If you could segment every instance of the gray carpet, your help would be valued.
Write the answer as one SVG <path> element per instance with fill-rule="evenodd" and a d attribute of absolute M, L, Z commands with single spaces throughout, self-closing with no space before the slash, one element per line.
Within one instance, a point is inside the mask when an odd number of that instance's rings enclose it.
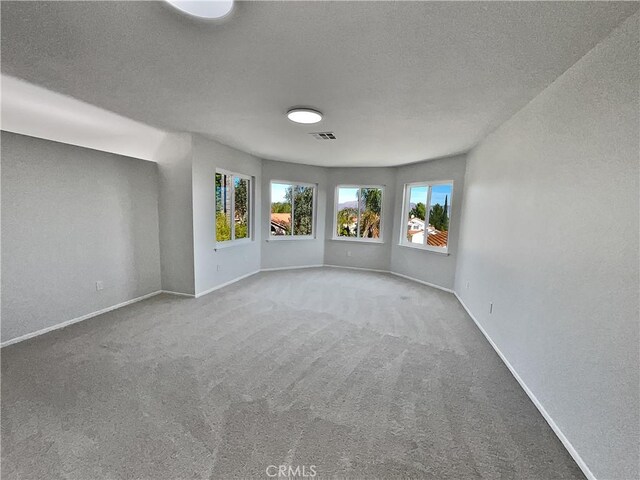
<path fill-rule="evenodd" d="M 321 268 L 259 274 L 196 300 L 164 294 L 2 350 L 2 478 L 139 479 L 265 478 L 268 465 L 305 466 L 309 476 L 313 464 L 316 478 L 541 479 L 584 479 L 579 469 L 453 295 L 385 274 Z"/>

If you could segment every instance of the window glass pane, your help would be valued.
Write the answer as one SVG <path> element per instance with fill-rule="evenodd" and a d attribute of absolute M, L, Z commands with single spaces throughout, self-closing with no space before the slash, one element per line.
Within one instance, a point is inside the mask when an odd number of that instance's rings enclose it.
<path fill-rule="evenodd" d="M 294 188 L 294 207 L 293 209 L 294 235 L 312 235 L 313 211 L 313 198 L 314 188 L 309 186 L 302 186 L 296 185 Z"/>
<path fill-rule="evenodd" d="M 216 240 L 220 242 L 231 240 L 231 176 L 223 174 L 216 173 Z"/>
<path fill-rule="evenodd" d="M 234 216 L 235 226 L 235 239 L 249 238 L 249 179 L 234 177 L 234 204 L 235 212 Z"/>
<path fill-rule="evenodd" d="M 360 191 L 360 224 L 359 226 L 361 238 L 380 238 L 380 226 L 382 203 L 382 190 L 378 188 L 362 188 Z"/>
<path fill-rule="evenodd" d="M 428 188 L 427 186 L 414 186 L 409 188 L 409 200 L 407 224 L 407 232 L 406 230 L 407 240 L 411 243 L 424 244 L 425 221 L 426 215 L 426 208 Z"/>
<path fill-rule="evenodd" d="M 337 226 L 337 235 L 345 237 L 357 237 L 358 196 L 359 188 L 350 188 L 340 187 L 338 190 L 338 200 L 336 226 Z"/>
<path fill-rule="evenodd" d="M 271 208 L 270 229 L 271 235 L 291 235 L 292 189 L 292 185 L 276 183 L 271 183 Z"/>
<path fill-rule="evenodd" d="M 451 204 L 452 184 L 446 184 L 444 185 L 435 185 L 431 187 L 431 205 L 429 213 L 429 220 L 427 242 L 429 246 L 446 248 L 448 243 L 448 234 Z"/>

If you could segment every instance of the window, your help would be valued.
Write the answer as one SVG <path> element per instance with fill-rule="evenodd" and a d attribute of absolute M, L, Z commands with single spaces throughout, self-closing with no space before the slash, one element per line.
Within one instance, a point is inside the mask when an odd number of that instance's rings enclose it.
<path fill-rule="evenodd" d="M 336 194 L 334 238 L 370 241 L 381 241 L 382 209 L 382 200 L 383 188 L 378 186 L 338 186 Z"/>
<path fill-rule="evenodd" d="M 277 182 L 273 181 L 271 185 L 270 235 L 284 239 L 301 238 L 313 238 L 313 234 L 315 191 L 315 185 L 310 184 Z"/>
<path fill-rule="evenodd" d="M 251 207 L 251 180 L 248 176 L 232 173 L 218 171 L 215 178 L 216 226 L 216 242 L 230 242 L 251 239 L 250 223 Z"/>
<path fill-rule="evenodd" d="M 453 181 L 425 183 L 405 184 L 404 210 L 403 217 L 406 219 L 402 226 L 401 241 L 402 245 L 446 253 L 448 248 L 448 235 L 450 220 L 451 203 L 453 187 Z"/>

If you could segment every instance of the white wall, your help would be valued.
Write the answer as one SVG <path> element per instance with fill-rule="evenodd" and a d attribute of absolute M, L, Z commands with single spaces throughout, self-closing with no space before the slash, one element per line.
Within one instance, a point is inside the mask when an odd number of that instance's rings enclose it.
<path fill-rule="evenodd" d="M 156 155 L 158 161 L 159 181 L 159 233 L 162 288 L 167 291 L 193 295 L 195 291 L 193 216 L 192 173 L 192 138 L 190 134 L 173 134 L 167 136 Z"/>
<path fill-rule="evenodd" d="M 329 168 L 328 173 L 328 182 L 325 243 L 325 252 L 324 263 L 328 265 L 347 266 L 359 268 L 368 268 L 382 270 L 389 270 L 390 264 L 390 255 L 393 227 L 393 217 L 395 196 L 396 168 Z M 383 192 L 382 229 L 383 243 L 342 240 L 333 240 L 335 198 L 337 185 L 381 185 L 385 188 Z"/>
<path fill-rule="evenodd" d="M 2 132 L 2 240 L 2 342 L 65 322 L 161 289 L 158 232 L 158 175 L 155 163 L 6 132 Z M 96 281 L 102 281 L 105 289 L 96 291 Z"/>
<path fill-rule="evenodd" d="M 190 294 L 194 292 L 191 159 L 191 135 L 168 132 L 133 120 L 65 95 L 60 94 L 7 75 L 0 74 L 2 97 L 1 120 L 1 130 L 120 155 L 157 162 L 159 166 L 159 200 L 160 246 L 162 285 L 165 290 Z"/>
<path fill-rule="evenodd" d="M 468 159 L 456 285 L 456 291 L 598 479 L 639 479 L 639 289 L 639 143 L 639 67 L 638 16 L 637 12 L 523 109 L 473 150 Z M 489 302 L 494 302 L 493 314 L 489 315 Z"/>
<path fill-rule="evenodd" d="M 282 162 L 263 160 L 262 165 L 262 232 L 261 269 L 290 267 L 310 265 L 322 265 L 324 261 L 324 247 L 327 198 L 327 168 Z M 280 236 L 275 240 L 270 240 L 270 184 L 272 180 L 317 184 L 315 203 L 316 203 L 314 233 L 314 239 L 292 239 L 282 240 Z"/>
<path fill-rule="evenodd" d="M 192 166 L 193 200 L 194 263 L 195 269 L 195 294 L 201 294 L 244 275 L 256 272 L 260 269 L 260 248 L 262 233 L 260 228 L 261 210 L 261 184 L 262 168 L 260 160 L 249 155 L 198 135 L 193 135 L 193 161 Z M 215 224 L 215 178 L 216 168 L 253 176 L 252 223 L 253 241 L 216 249 Z"/>
<path fill-rule="evenodd" d="M 158 161 L 157 155 L 163 153 L 164 146 L 173 134 L 152 126 L 141 123 L 71 97 L 58 93 L 11 76 L 0 73 L 0 85 L 2 97 L 1 116 L 2 130 L 29 136 L 145 160 Z"/>
<path fill-rule="evenodd" d="M 453 289 L 455 276 L 462 205 L 466 159 L 464 155 L 418 163 L 401 167 L 397 170 L 393 236 L 391 247 L 390 270 L 420 280 L 449 289 Z M 404 189 L 405 183 L 437 181 L 442 180 L 453 180 L 454 186 L 451 201 L 451 219 L 448 240 L 448 255 L 399 245 L 400 241 L 401 230 L 405 227 L 406 221 L 402 216 Z"/>

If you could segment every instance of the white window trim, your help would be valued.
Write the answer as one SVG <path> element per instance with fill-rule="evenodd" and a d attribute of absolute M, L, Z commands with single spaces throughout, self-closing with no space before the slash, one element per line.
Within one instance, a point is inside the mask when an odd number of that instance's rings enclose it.
<path fill-rule="evenodd" d="M 272 179 L 270 181 L 269 198 L 270 202 L 269 204 L 267 225 L 269 225 L 268 241 L 286 241 L 309 240 L 316 240 L 317 201 L 317 195 L 318 189 L 316 184 L 305 182 L 292 181 Z M 293 187 L 298 186 L 309 187 L 313 188 L 312 220 L 311 225 L 312 231 L 312 235 L 295 235 L 293 229 L 295 211 L 292 198 L 291 227 L 291 235 L 273 235 L 270 228 L 271 218 L 271 207 L 273 203 L 272 195 L 272 186 L 274 183 L 279 184 L 290 185 Z"/>
<path fill-rule="evenodd" d="M 244 244 L 248 244 L 254 241 L 254 230 L 253 226 L 254 216 L 254 178 L 252 176 L 218 168 L 214 173 L 230 176 L 232 176 L 231 187 L 231 212 L 232 216 L 231 227 L 231 233 L 232 239 L 224 241 L 215 241 L 215 250 L 235 246 L 239 246 Z M 235 240 L 235 187 L 233 178 L 238 178 L 250 181 L 249 182 L 248 194 L 249 196 L 248 202 L 249 208 L 248 237 Z M 217 239 L 217 233 L 215 230 L 215 216 L 214 218 L 214 234 Z M 217 205 L 214 205 L 216 213 L 217 215 Z M 214 194 L 214 202 L 217 201 Z M 215 187 L 215 177 L 214 179 L 214 189 Z"/>
<path fill-rule="evenodd" d="M 384 228 L 384 209 L 385 185 L 363 185 L 341 184 L 335 187 L 334 196 L 333 232 L 331 239 L 335 241 L 345 241 L 379 244 L 384 243 L 383 234 Z M 339 236 L 337 233 L 338 228 L 337 219 L 339 196 L 339 188 L 371 189 L 376 188 L 381 190 L 381 201 L 380 224 L 380 237 L 375 239 L 369 238 L 353 237 Z M 360 195 L 358 195 L 358 214 L 357 224 L 358 226 L 357 233 L 359 236 L 360 214 L 360 207 L 359 203 L 360 199 Z"/>
<path fill-rule="evenodd" d="M 449 255 L 449 242 L 451 231 L 451 226 L 452 214 L 448 215 L 450 220 L 447 247 L 434 247 L 427 244 L 428 233 L 426 230 L 429 220 L 431 201 L 431 187 L 438 185 L 451 185 L 451 194 L 449 200 L 449 209 L 453 203 L 452 201 L 455 188 L 454 180 L 439 180 L 437 181 L 413 182 L 404 184 L 401 228 L 399 246 L 427 251 L 444 255 Z M 407 220 L 409 211 L 410 199 L 410 189 L 413 187 L 428 187 L 426 210 L 424 244 L 417 244 L 409 242 L 406 237 L 407 229 Z"/>

